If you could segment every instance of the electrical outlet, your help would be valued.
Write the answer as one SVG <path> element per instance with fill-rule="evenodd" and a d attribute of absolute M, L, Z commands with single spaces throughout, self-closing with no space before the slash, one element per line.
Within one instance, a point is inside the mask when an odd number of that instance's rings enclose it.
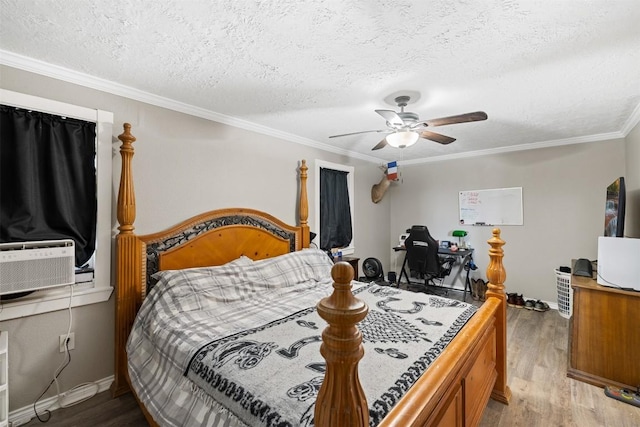
<path fill-rule="evenodd" d="M 65 345 L 65 339 L 67 338 L 67 334 L 61 335 L 59 337 L 59 350 L 61 353 L 65 353 L 67 346 L 69 350 L 71 350 L 75 348 L 75 335 L 72 331 L 68 337 L 69 339 L 68 346 Z"/>

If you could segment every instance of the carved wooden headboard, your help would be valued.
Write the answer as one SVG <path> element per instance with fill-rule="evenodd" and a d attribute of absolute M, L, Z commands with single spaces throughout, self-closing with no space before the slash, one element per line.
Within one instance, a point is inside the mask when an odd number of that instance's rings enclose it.
<path fill-rule="evenodd" d="M 125 122 L 123 134 L 118 137 L 122 142 L 121 148 L 122 166 L 118 198 L 117 213 L 119 233 L 116 237 L 116 265 L 115 378 L 112 388 L 112 394 L 117 395 L 128 391 L 127 372 L 126 343 L 137 312 L 145 296 L 154 282 L 151 276 L 159 270 L 177 269 L 221 265 L 238 258 L 243 255 L 255 260 L 268 258 L 309 247 L 310 237 L 308 222 L 307 171 L 306 161 L 302 159 L 299 169 L 300 184 L 298 214 L 298 225 L 290 225 L 262 211 L 245 208 L 228 208 L 209 211 L 186 220 L 166 230 L 151 234 L 138 236 L 133 232 L 136 209 L 132 169 L 133 143 L 136 139 L 131 133 L 131 126 Z"/>

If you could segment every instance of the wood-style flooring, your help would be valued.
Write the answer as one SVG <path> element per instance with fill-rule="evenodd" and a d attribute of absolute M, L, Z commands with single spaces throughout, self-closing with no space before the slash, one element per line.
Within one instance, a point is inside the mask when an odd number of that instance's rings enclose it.
<path fill-rule="evenodd" d="M 606 397 L 603 389 L 567 377 L 569 320 L 562 318 L 555 309 L 542 313 L 529 310 L 507 307 L 508 338 L 508 383 L 512 392 L 511 404 L 506 406 L 494 401 L 490 401 L 482 417 L 481 427 L 505 426 L 552 426 L 575 427 L 640 427 L 640 408 Z"/>
<path fill-rule="evenodd" d="M 573 427 L 640 427 L 640 408 L 606 397 L 602 389 L 566 377 L 568 332 L 568 321 L 553 310 L 544 313 L 508 307 L 508 380 L 512 393 L 511 403 L 507 406 L 490 400 L 482 419 L 480 427 L 552 426 Z M 146 422 L 133 397 L 129 394 L 112 400 L 108 391 L 104 392 L 87 401 L 71 407 L 55 411 L 47 425 L 53 427 L 129 427 L 146 426 Z M 35 419 L 24 426 L 33 427 L 43 425 Z M 449 296 L 453 298 L 462 297 L 460 292 L 450 291 Z"/>

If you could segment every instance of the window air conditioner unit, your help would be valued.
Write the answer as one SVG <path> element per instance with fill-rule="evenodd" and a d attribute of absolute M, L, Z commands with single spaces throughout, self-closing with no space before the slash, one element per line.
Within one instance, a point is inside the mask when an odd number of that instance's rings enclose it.
<path fill-rule="evenodd" d="M 73 240 L 66 239 L 65 240 L 22 242 L 0 243 L 0 295 L 45 289 L 75 283 L 75 245 Z"/>

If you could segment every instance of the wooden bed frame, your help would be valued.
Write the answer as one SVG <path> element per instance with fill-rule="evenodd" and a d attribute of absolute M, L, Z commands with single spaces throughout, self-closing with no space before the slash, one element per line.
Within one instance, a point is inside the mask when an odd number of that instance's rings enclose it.
<path fill-rule="evenodd" d="M 163 232 L 140 236 L 133 233 L 136 209 L 132 172 L 133 143 L 136 139 L 131 133 L 131 126 L 125 122 L 123 134 L 119 135 L 122 166 L 117 205 L 118 233 L 116 240 L 115 378 L 111 388 L 113 397 L 130 391 L 127 367 L 126 343 L 137 312 L 146 294 L 146 287 L 151 274 L 159 270 L 220 265 L 244 255 L 256 260 L 275 256 L 309 247 L 309 239 L 306 162 L 302 159 L 299 171 L 299 225 L 291 226 L 266 213 L 251 209 L 232 208 L 210 211 L 189 219 Z M 512 393 L 507 385 L 506 334 L 506 297 L 503 284 L 506 276 L 502 263 L 504 241 L 500 240 L 500 229 L 494 229 L 492 238 L 488 241 L 490 262 L 486 272 L 489 281 L 486 301 L 442 353 L 385 418 L 379 426 L 476 426 L 490 397 L 508 405 Z M 367 306 L 351 294 L 352 268 L 347 262 L 339 262 L 333 266 L 334 293 L 318 303 L 318 313 L 330 324 L 323 333 L 321 352 L 327 363 L 325 379 L 316 401 L 315 426 L 368 426 L 368 407 L 358 377 L 357 366 L 364 353 L 356 323 L 366 316 Z M 141 403 L 142 409 L 150 425 L 158 426 Z"/>

